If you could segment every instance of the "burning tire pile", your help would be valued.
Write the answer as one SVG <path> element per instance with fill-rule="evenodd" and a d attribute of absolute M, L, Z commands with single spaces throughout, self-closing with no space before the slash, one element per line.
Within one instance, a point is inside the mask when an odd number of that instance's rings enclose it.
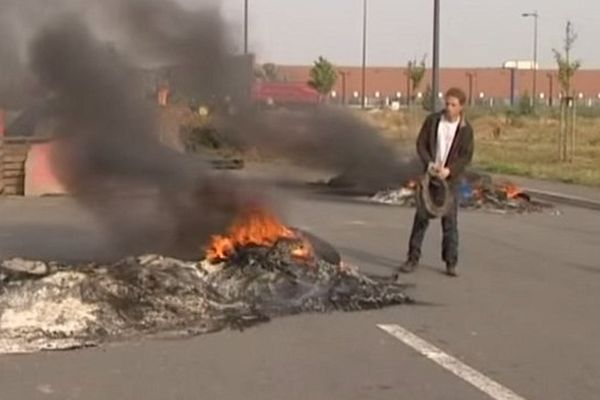
<path fill-rule="evenodd" d="M 506 180 L 493 181 L 490 176 L 470 172 L 464 179 L 459 190 L 459 201 L 462 208 L 502 213 L 536 213 L 548 211 L 555 211 L 552 205 L 534 200 L 526 193 L 513 183 Z M 414 207 L 416 203 L 417 183 L 412 179 L 400 188 L 380 191 L 370 198 L 374 202 Z"/>
<path fill-rule="evenodd" d="M 227 328 L 239 329 L 270 320 L 274 317 L 309 312 L 354 311 L 386 307 L 410 302 L 401 285 L 394 282 L 367 277 L 354 268 L 340 262 L 338 254 L 329 245 L 307 234 L 278 225 L 265 227 L 264 222 L 277 222 L 269 216 L 259 216 L 233 226 L 228 236 L 216 236 L 207 248 L 206 259 L 200 262 L 188 262 L 156 255 L 128 258 L 112 264 L 96 264 L 67 265 L 55 262 L 38 262 L 16 259 L 0 262 L 0 353 L 26 353 L 47 350 L 62 350 L 93 346 L 108 342 L 146 336 L 187 336 L 219 331 Z"/>

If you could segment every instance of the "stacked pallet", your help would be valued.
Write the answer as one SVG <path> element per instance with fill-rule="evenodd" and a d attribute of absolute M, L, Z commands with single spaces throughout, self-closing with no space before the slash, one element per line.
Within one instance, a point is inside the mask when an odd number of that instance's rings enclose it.
<path fill-rule="evenodd" d="M 25 164 L 30 145 L 26 140 L 18 140 L 6 139 L 0 143 L 0 193 L 3 195 L 24 195 L 25 169 Z"/>
<path fill-rule="evenodd" d="M 4 151 L 3 140 L 0 136 L 0 196 L 4 194 L 4 190 L 3 163 L 4 155 L 3 157 Z"/>

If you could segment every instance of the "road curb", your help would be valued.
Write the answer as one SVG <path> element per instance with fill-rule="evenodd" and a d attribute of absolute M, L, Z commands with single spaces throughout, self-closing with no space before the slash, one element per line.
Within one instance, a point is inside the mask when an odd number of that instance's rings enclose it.
<path fill-rule="evenodd" d="M 571 206 L 593 210 L 600 211 L 600 202 L 576 196 L 567 195 L 563 193 L 539 190 L 530 188 L 524 188 L 524 191 L 533 197 L 538 199 Z"/>

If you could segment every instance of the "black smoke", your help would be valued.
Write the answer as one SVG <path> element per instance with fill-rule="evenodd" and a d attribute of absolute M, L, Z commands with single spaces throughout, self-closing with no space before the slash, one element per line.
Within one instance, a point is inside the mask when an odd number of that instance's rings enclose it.
<path fill-rule="evenodd" d="M 77 16 L 70 15 L 63 17 L 41 30 L 31 45 L 31 69 L 51 95 L 58 122 L 57 131 L 61 133 L 54 155 L 54 164 L 62 181 L 84 204 L 97 213 L 110 231 L 116 243 L 133 252 L 154 251 L 200 254 L 202 244 L 213 234 L 223 231 L 244 205 L 257 199 L 230 177 L 215 175 L 201 158 L 179 154 L 163 145 L 159 138 L 154 107 L 142 97 L 136 76 L 137 68 L 128 58 L 113 47 L 97 39 Z M 182 55 L 189 50 L 183 46 Z"/>
<path fill-rule="evenodd" d="M 250 203 L 267 201 L 243 182 L 230 176 L 216 173 L 200 158 L 180 154 L 164 146 L 159 139 L 156 110 L 151 101 L 144 98 L 144 83 L 139 71 L 166 66 L 179 66 L 193 72 L 186 83 L 203 98 L 222 99 L 236 87 L 249 87 L 251 78 L 230 68 L 234 54 L 227 27 L 212 0 L 199 10 L 188 10 L 172 0 L 108 0 L 92 4 L 81 0 L 58 1 L 50 13 L 40 13 L 41 0 L 0 0 L 4 11 L 18 3 L 22 6 L 20 13 L 30 17 L 26 35 L 9 29 L 9 35 L 28 42 L 28 51 L 24 58 L 16 44 L 0 39 L 0 52 L 8 56 L 0 64 L 16 74 L 32 77 L 51 103 L 59 137 L 53 159 L 60 178 L 85 206 L 96 213 L 124 252 L 135 253 L 149 251 L 195 255 L 211 234 L 224 231 L 236 214 Z M 406 163 L 400 162 L 392 146 L 381 138 L 374 129 L 347 112 L 329 107 L 319 107 L 312 110 L 266 113 L 242 107 L 236 115 L 223 115 L 217 124 L 228 139 L 241 146 L 252 147 L 285 157 L 301 165 L 328 169 L 335 173 L 343 173 L 352 180 L 379 186 L 402 181 L 410 172 Z M 0 85 L 0 98 L 6 93 Z"/>
<path fill-rule="evenodd" d="M 417 172 L 420 167 L 417 163 L 400 157 L 395 147 L 381 136 L 376 129 L 347 110 L 323 105 L 314 109 L 288 111 L 284 110 L 263 113 L 251 111 L 221 120 L 222 128 L 230 140 L 243 147 L 255 147 L 269 154 L 283 156 L 299 165 L 327 170 L 339 174 L 335 180 L 341 185 L 376 191 L 389 186 L 403 183 Z"/>

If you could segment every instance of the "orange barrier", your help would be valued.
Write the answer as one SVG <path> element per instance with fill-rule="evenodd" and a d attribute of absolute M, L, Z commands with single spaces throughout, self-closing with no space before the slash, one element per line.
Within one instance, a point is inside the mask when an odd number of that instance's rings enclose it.
<path fill-rule="evenodd" d="M 60 182 L 53 170 L 50 159 L 53 143 L 49 142 L 47 143 L 32 144 L 29 151 L 25 165 L 25 196 L 37 196 L 63 194 L 67 193 L 66 189 Z"/>
<path fill-rule="evenodd" d="M 4 110 L 0 109 L 0 140 L 3 136 L 4 138 L 5 130 L 5 114 Z"/>

